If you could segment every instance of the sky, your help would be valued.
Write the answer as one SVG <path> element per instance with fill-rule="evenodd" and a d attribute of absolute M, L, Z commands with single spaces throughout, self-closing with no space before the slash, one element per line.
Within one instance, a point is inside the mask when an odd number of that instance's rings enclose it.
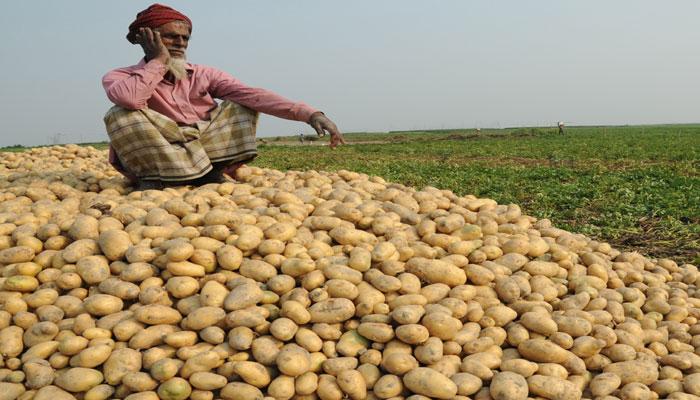
<path fill-rule="evenodd" d="M 322 1 L 318 0 L 163 1 L 186 14 L 194 23 L 188 51 L 189 62 L 221 68 L 250 86 L 262 87 L 323 110 L 344 132 L 553 125 L 562 120 L 568 125 L 681 123 L 700 122 L 700 30 L 697 25 L 700 3 L 696 0 L 653 1 L 649 0 L 511 0 L 493 1 L 443 0 L 439 1 L 389 0 Z M 0 120 L 3 124 L 0 146 L 107 141 L 102 116 L 111 105 L 104 93 L 100 79 L 108 70 L 137 63 L 143 55 L 141 48 L 126 42 L 125 35 L 137 12 L 152 4 L 148 1 L 73 0 L 69 1 L 5 1 L 0 18 Z M 312 133 L 314 129 L 303 123 L 262 116 L 258 131 L 258 137 Z"/>

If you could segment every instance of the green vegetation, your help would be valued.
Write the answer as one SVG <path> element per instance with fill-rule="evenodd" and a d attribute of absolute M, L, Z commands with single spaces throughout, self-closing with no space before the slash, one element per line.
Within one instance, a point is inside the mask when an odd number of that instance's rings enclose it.
<path fill-rule="evenodd" d="M 345 139 L 354 144 L 331 151 L 317 142 L 312 145 L 293 145 L 294 137 L 266 138 L 267 144 L 261 145 L 255 165 L 280 169 L 354 170 L 416 187 L 431 186 L 451 190 L 460 195 L 470 194 L 492 198 L 502 204 L 518 203 L 525 213 L 540 218 L 549 218 L 559 227 L 607 241 L 621 249 L 639 251 L 650 256 L 671 257 L 679 261 L 700 263 L 700 125 L 668 125 L 663 126 L 582 127 L 567 128 L 564 136 L 549 128 L 530 128 L 483 130 L 478 136 L 474 130 L 458 130 L 347 134 Z"/>

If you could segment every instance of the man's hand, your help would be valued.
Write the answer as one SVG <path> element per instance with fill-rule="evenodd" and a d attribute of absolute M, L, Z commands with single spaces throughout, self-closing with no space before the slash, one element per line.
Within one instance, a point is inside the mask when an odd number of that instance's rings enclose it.
<path fill-rule="evenodd" d="M 160 33 L 149 28 L 140 28 L 139 32 L 136 36 L 137 43 L 139 43 L 143 49 L 147 60 L 157 59 L 164 64 L 168 63 L 170 57 L 170 53 L 161 40 Z"/>
<path fill-rule="evenodd" d="M 315 129 L 319 137 L 325 136 L 327 130 L 331 134 L 330 146 L 332 149 L 341 144 L 345 144 L 344 138 L 333 121 L 332 121 L 321 112 L 316 112 L 311 115 L 308 123 Z"/>

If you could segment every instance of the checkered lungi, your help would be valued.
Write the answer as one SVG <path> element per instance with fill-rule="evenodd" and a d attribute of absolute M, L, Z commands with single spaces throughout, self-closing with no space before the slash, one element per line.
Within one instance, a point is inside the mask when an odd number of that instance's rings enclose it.
<path fill-rule="evenodd" d="M 255 134 L 259 113 L 230 101 L 223 101 L 218 107 L 211 111 L 209 121 L 199 121 L 193 126 L 178 126 L 176 122 L 162 114 L 149 109 L 129 110 L 115 105 L 108 111 L 104 118 L 111 145 L 127 175 L 132 175 L 141 180 L 183 181 L 201 177 L 212 169 L 212 163 L 224 162 L 231 163 L 247 161 L 256 156 Z"/>

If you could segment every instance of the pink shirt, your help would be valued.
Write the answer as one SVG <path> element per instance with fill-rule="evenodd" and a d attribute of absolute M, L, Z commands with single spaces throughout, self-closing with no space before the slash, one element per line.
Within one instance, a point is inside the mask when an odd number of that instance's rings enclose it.
<path fill-rule="evenodd" d="M 214 98 L 228 100 L 260 112 L 286 119 L 308 122 L 311 115 L 318 110 L 300 102 L 294 102 L 265 89 L 248 87 L 227 73 L 208 66 L 187 63 L 188 76 L 173 84 L 163 78 L 167 67 L 156 59 L 146 62 L 143 58 L 138 64 L 128 67 L 112 70 L 103 77 L 102 83 L 109 99 L 115 104 L 128 109 L 137 110 L 147 107 L 168 117 L 180 124 L 192 124 L 198 121 L 209 119 L 209 113 L 216 105 Z"/>

